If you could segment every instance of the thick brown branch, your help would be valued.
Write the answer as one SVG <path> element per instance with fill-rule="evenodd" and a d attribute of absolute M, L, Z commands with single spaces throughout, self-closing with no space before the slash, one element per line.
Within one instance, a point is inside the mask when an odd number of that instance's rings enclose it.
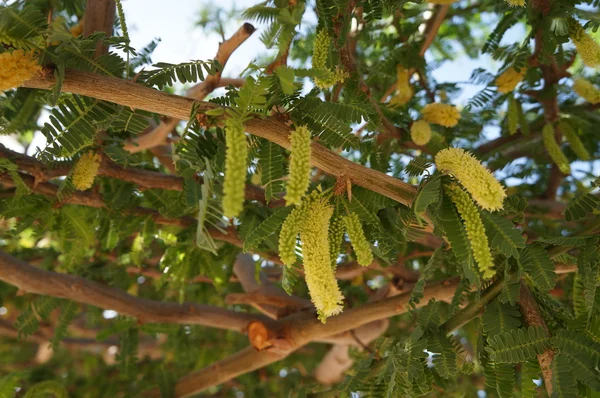
<path fill-rule="evenodd" d="M 63 91 L 108 101 L 133 108 L 140 109 L 179 119 L 188 119 L 195 100 L 179 96 L 167 94 L 129 81 L 80 71 L 68 70 L 62 86 Z M 415 187 L 400 180 L 364 166 L 352 162 L 336 154 L 318 143 L 312 142 L 312 164 L 318 168 L 335 177 L 345 176 L 351 179 L 353 183 L 388 197 L 409 207 L 416 193 Z M 249 133 L 271 141 L 287 149 L 292 146 L 289 140 L 290 128 L 283 122 L 273 118 L 253 119 L 244 124 Z M 35 78 L 24 83 L 26 87 L 42 89 L 50 89 L 54 83 L 54 77 L 48 72 L 44 77 Z M 196 102 L 200 112 L 219 107 L 216 104 L 205 102 Z"/>
<path fill-rule="evenodd" d="M 96 32 L 104 32 L 108 37 L 112 36 L 113 29 L 116 11 L 115 0 L 87 0 L 84 19 L 83 30 L 83 35 L 86 37 Z M 96 58 L 108 53 L 108 46 L 104 45 L 102 41 L 99 41 L 96 46 L 95 58 Z"/>
<path fill-rule="evenodd" d="M 244 332 L 249 322 L 258 320 L 269 324 L 270 319 L 264 316 L 245 313 L 239 313 L 212 306 L 189 303 L 180 304 L 167 302 L 160 302 L 132 296 L 121 290 L 79 277 L 40 269 L 32 266 L 3 252 L 0 252 L 0 280 L 15 286 L 25 292 L 69 299 L 76 302 L 87 304 L 106 309 L 111 309 L 123 315 L 134 317 L 141 323 L 160 323 L 193 324 Z"/>

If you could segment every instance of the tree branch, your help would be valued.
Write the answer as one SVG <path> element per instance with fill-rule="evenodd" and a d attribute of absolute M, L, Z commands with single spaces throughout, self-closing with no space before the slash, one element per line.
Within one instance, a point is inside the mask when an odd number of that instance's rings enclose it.
<path fill-rule="evenodd" d="M 77 302 L 87 304 L 106 309 L 111 309 L 123 315 L 134 317 L 141 323 L 160 323 L 193 324 L 244 332 L 249 322 L 258 320 L 270 324 L 270 319 L 261 315 L 234 312 L 213 306 L 188 303 L 181 304 L 155 301 L 132 296 L 121 290 L 76 276 L 39 269 L 5 253 L 0 251 L 0 280 L 15 286 L 26 292 L 68 299 Z"/>
<path fill-rule="evenodd" d="M 86 37 L 96 32 L 104 32 L 108 38 L 112 36 L 116 10 L 115 0 L 87 0 L 87 2 L 84 17 L 83 32 L 83 36 Z M 99 41 L 96 46 L 96 50 L 94 58 L 97 58 L 108 53 L 108 46 Z"/>

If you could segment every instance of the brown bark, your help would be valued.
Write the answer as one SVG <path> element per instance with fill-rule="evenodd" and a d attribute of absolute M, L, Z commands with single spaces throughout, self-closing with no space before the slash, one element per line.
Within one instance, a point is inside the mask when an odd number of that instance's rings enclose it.
<path fill-rule="evenodd" d="M 115 0 L 87 0 L 83 28 L 83 33 L 84 37 L 88 36 L 96 32 L 104 32 L 108 38 L 112 35 L 115 18 L 116 10 Z M 96 50 L 94 58 L 104 55 L 108 53 L 108 46 L 104 45 L 101 40 L 96 46 Z"/>

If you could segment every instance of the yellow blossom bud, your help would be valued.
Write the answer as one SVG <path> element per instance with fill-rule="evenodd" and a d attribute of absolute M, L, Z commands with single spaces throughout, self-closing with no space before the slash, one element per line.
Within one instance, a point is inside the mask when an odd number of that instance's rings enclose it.
<path fill-rule="evenodd" d="M 457 108 L 453 106 L 448 104 L 436 103 L 432 103 L 427 105 L 423 108 L 421 112 L 424 120 L 427 122 L 447 127 L 453 127 L 457 124 L 460 119 L 460 113 Z"/>
<path fill-rule="evenodd" d="M 555 164 L 559 167 L 560 171 L 564 174 L 570 174 L 570 164 L 568 160 L 562 151 L 558 143 L 556 142 L 554 129 L 551 123 L 547 123 L 542 130 L 543 142 L 547 152 Z"/>
<path fill-rule="evenodd" d="M 331 263 L 328 238 L 329 221 L 333 213 L 333 208 L 323 199 L 308 202 L 306 213 L 299 233 L 302 241 L 302 250 L 304 265 L 305 278 L 311 298 L 317 310 L 320 321 L 325 322 L 326 318 L 340 313 L 342 309 L 343 295 L 339 289 Z"/>
<path fill-rule="evenodd" d="M 414 143 L 418 145 L 426 145 L 430 141 L 432 136 L 432 132 L 429 124 L 422 120 L 418 120 L 413 123 L 410 129 L 411 138 Z"/>
<path fill-rule="evenodd" d="M 579 22 L 572 18 L 569 17 L 568 24 L 569 35 L 575 46 L 584 64 L 589 67 L 596 68 L 600 67 L 600 47 L 589 34 L 587 34 Z"/>
<path fill-rule="evenodd" d="M 495 79 L 495 84 L 498 88 L 498 92 L 505 94 L 512 92 L 516 87 L 519 82 L 521 82 L 526 71 L 523 67 L 519 72 L 514 67 L 510 67 L 501 74 Z"/>
<path fill-rule="evenodd" d="M 404 105 L 410 101 L 414 94 L 414 90 L 409 81 L 410 80 L 409 71 L 401 65 L 397 65 L 397 81 L 396 83 L 397 93 L 390 101 L 390 105 L 395 106 L 400 106 Z"/>
<path fill-rule="evenodd" d="M 248 151 L 244 129 L 241 121 L 235 118 L 230 118 L 225 121 L 226 141 L 225 175 L 223 185 L 223 193 L 222 206 L 224 216 L 229 218 L 236 217 L 241 213 L 243 209 Z"/>
<path fill-rule="evenodd" d="M 578 158 L 585 161 L 590 160 L 590 155 L 589 153 L 581 141 L 577 133 L 572 129 L 570 124 L 564 120 L 559 122 L 558 127 L 565 137 L 574 153 L 578 156 Z"/>
<path fill-rule="evenodd" d="M 600 91 L 592 84 L 588 81 L 582 78 L 576 78 L 573 85 L 573 90 L 581 97 L 593 104 L 600 103 Z"/>
<path fill-rule="evenodd" d="M 0 91 L 5 91 L 19 86 L 24 82 L 32 78 L 41 71 L 41 66 L 37 63 L 37 58 L 34 52 L 26 52 L 22 50 L 17 50 L 10 52 L 5 52 L 0 54 Z"/>
<path fill-rule="evenodd" d="M 78 24 L 70 28 L 70 31 L 73 37 L 77 37 L 81 35 L 83 32 L 84 27 L 84 23 L 83 20 L 80 20 Z"/>
<path fill-rule="evenodd" d="M 505 0 L 506 3 L 511 7 L 525 7 L 526 2 L 524 1 L 526 0 Z"/>
<path fill-rule="evenodd" d="M 370 245 L 365 236 L 360 219 L 356 213 L 350 213 L 350 215 L 343 217 L 345 228 L 357 258 L 358 263 L 362 266 L 369 266 L 373 260 L 373 256 Z"/>
<path fill-rule="evenodd" d="M 279 237 L 279 256 L 283 263 L 288 266 L 294 264 L 296 261 L 296 250 L 297 237 L 300 231 L 301 225 L 304 221 L 306 214 L 306 205 L 295 207 L 287 217 L 282 225 Z"/>
<path fill-rule="evenodd" d="M 305 194 L 310 182 L 310 172 L 311 168 L 310 164 L 311 156 L 311 134 L 306 126 L 300 126 L 291 132 L 291 154 L 289 170 L 289 178 L 286 189 L 287 190 L 285 198 L 287 205 L 294 204 L 300 205 L 302 198 Z"/>
<path fill-rule="evenodd" d="M 482 208 L 492 211 L 503 208 L 503 202 L 506 195 L 505 191 L 501 184 L 495 179 L 491 172 L 476 159 L 471 153 L 459 148 L 447 148 L 438 152 L 435 158 L 435 162 L 438 169 L 442 172 L 453 176 L 470 193 L 473 198 Z"/>
<path fill-rule="evenodd" d="M 484 279 L 489 279 L 496 273 L 493 269 L 493 260 L 482 220 L 477 207 L 471 198 L 468 193 L 455 184 L 445 185 L 445 191 L 455 205 L 463 221 L 472 252 L 479 269 L 483 274 Z"/>
<path fill-rule="evenodd" d="M 92 187 L 100 165 L 101 157 L 97 154 L 91 151 L 89 151 L 80 157 L 73 170 L 71 175 L 72 183 L 77 190 L 83 191 Z"/>
<path fill-rule="evenodd" d="M 331 222 L 329 226 L 329 240 L 330 256 L 332 268 L 335 270 L 337 265 L 337 259 L 340 252 L 342 242 L 345 230 L 343 220 L 341 217 L 335 217 Z"/>

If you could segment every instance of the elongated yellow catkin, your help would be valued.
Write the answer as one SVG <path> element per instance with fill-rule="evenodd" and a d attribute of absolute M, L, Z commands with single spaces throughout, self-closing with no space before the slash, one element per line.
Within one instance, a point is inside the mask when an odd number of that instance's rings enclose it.
<path fill-rule="evenodd" d="M 581 141 L 577 133 L 573 129 L 569 123 L 564 120 L 559 122 L 558 127 L 563 134 L 566 139 L 569 143 L 571 148 L 578 158 L 585 161 L 590 160 L 590 155 L 589 153 Z"/>
<path fill-rule="evenodd" d="M 397 93 L 390 101 L 390 105 L 395 106 L 400 106 L 404 105 L 410 101 L 414 94 L 414 89 L 410 84 L 410 80 L 409 71 L 401 65 L 397 65 L 397 78 L 396 85 Z"/>
<path fill-rule="evenodd" d="M 505 94 L 512 92 L 516 87 L 519 82 L 521 82 L 526 71 L 525 68 L 522 68 L 518 71 L 511 66 L 496 78 L 495 83 L 499 92 Z"/>
<path fill-rule="evenodd" d="M 422 120 L 416 120 L 411 126 L 410 130 L 411 136 L 411 140 L 417 145 L 426 145 L 430 141 L 432 137 L 432 133 L 430 125 L 426 121 Z"/>
<path fill-rule="evenodd" d="M 286 189 L 285 201 L 287 205 L 294 204 L 300 204 L 302 199 L 306 192 L 310 183 L 311 139 L 311 134 L 306 126 L 301 126 L 292 131 L 291 136 L 291 154 L 289 170 L 289 177 Z"/>
<path fill-rule="evenodd" d="M 457 124 L 460 119 L 460 112 L 453 106 L 448 104 L 436 103 L 430 103 L 423 108 L 421 112 L 423 118 L 426 122 L 441 125 L 447 127 L 453 127 Z"/>
<path fill-rule="evenodd" d="M 569 35 L 575 46 L 584 64 L 589 67 L 596 68 L 600 67 L 600 46 L 593 39 L 590 35 L 586 33 L 584 29 L 578 21 L 573 18 L 568 18 L 568 27 Z"/>
<path fill-rule="evenodd" d="M 0 53 L 0 91 L 5 91 L 19 86 L 25 81 L 30 79 L 36 75 L 41 71 L 41 67 L 37 61 L 37 57 L 33 51 L 28 52 L 20 50 L 9 52 Z"/>
<path fill-rule="evenodd" d="M 302 205 L 295 208 L 292 211 L 286 218 L 282 226 L 279 237 L 279 256 L 284 265 L 288 266 L 294 264 L 296 261 L 296 251 L 297 237 L 300 232 L 301 226 L 306 216 L 306 206 Z"/>
<path fill-rule="evenodd" d="M 92 187 L 100 166 L 101 160 L 99 155 L 91 151 L 89 151 L 80 157 L 75 166 L 71 175 L 71 179 L 74 187 L 78 190 L 82 191 Z"/>
<path fill-rule="evenodd" d="M 244 129 L 241 121 L 235 118 L 230 118 L 225 121 L 226 141 L 225 175 L 224 177 L 222 206 L 224 216 L 230 218 L 239 216 L 243 209 L 248 151 Z"/>
<path fill-rule="evenodd" d="M 587 101 L 593 104 L 600 103 L 600 90 L 588 81 L 582 78 L 578 78 L 574 80 L 573 89 L 579 96 L 583 98 Z"/>
<path fill-rule="evenodd" d="M 511 7 L 525 7 L 526 2 L 524 1 L 526 0 L 505 0 L 506 3 Z"/>
<path fill-rule="evenodd" d="M 347 216 L 343 217 L 345 228 L 357 258 L 357 262 L 362 266 L 369 266 L 373 260 L 373 256 L 370 245 L 365 236 L 360 219 L 356 213 L 352 212 Z"/>
<path fill-rule="evenodd" d="M 329 240 L 330 256 L 332 268 L 335 270 L 337 265 L 337 258 L 338 258 L 343 240 L 345 230 L 344 227 L 344 223 L 342 217 L 336 217 L 330 222 L 329 229 Z"/>
<path fill-rule="evenodd" d="M 480 163 L 471 153 L 459 148 L 447 148 L 438 152 L 435 158 L 435 162 L 438 169 L 443 173 L 453 176 L 471 195 L 476 202 L 483 208 L 491 211 L 498 210 L 503 208 L 503 203 L 506 193 L 503 187 L 494 177 L 491 172 Z"/>
<path fill-rule="evenodd" d="M 488 279 L 496 275 L 493 269 L 493 259 L 483 223 L 477 207 L 467 192 L 466 192 L 456 184 L 450 184 L 445 186 L 445 191 L 455 205 L 460 215 L 463 220 L 473 255 L 479 269 L 483 274 L 483 279 Z"/>
<path fill-rule="evenodd" d="M 542 130 L 542 134 L 543 142 L 547 152 L 552 160 L 558 167 L 563 174 L 570 174 L 570 164 L 568 160 L 562 151 L 558 143 L 556 142 L 554 129 L 551 123 L 547 123 Z"/>
<path fill-rule="evenodd" d="M 302 224 L 300 232 L 302 243 L 302 252 L 304 263 L 305 278 L 311 298 L 317 310 L 320 320 L 325 324 L 326 318 L 342 312 L 342 304 L 344 297 L 339 289 L 331 263 L 328 238 L 329 222 L 333 212 L 333 207 L 329 205 L 325 199 L 319 199 L 307 203 L 306 215 Z"/>
<path fill-rule="evenodd" d="M 316 86 L 322 89 L 327 89 L 339 82 L 343 82 L 348 75 L 341 69 L 337 67 L 334 71 L 327 67 L 327 58 L 328 58 L 331 40 L 326 30 L 322 28 L 316 35 L 314 45 L 312 60 L 312 69 L 319 69 L 323 76 L 315 77 L 314 80 Z"/>

